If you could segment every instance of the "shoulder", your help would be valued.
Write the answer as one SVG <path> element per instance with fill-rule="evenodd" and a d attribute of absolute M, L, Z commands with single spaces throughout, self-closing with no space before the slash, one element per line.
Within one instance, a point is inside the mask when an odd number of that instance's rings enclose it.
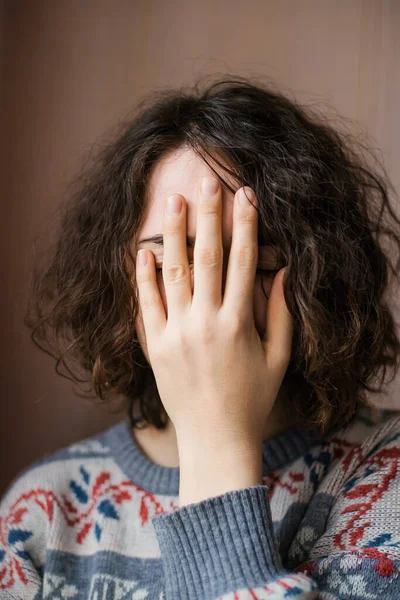
<path fill-rule="evenodd" d="M 46 549 L 49 543 L 53 544 L 52 536 L 59 526 L 56 522 L 62 522 L 62 527 L 71 526 L 78 539 L 85 535 L 85 527 L 79 529 L 79 519 L 91 505 L 95 497 L 99 503 L 105 487 L 110 483 L 118 469 L 107 441 L 109 437 L 122 422 L 100 433 L 63 447 L 31 463 L 13 479 L 0 499 L 0 552 L 13 551 L 18 555 L 29 550 L 31 560 L 37 565 L 44 564 Z M 104 505 L 105 511 L 109 508 Z M 117 478 L 121 479 L 119 472 Z"/>
<path fill-rule="evenodd" d="M 374 439 L 384 438 L 387 435 L 400 430 L 400 410 L 382 409 L 374 406 L 360 405 L 352 421 L 345 427 L 330 436 L 336 439 L 345 439 L 356 444 L 365 442 L 369 443 L 373 443 Z"/>
<path fill-rule="evenodd" d="M 400 491 L 400 413 L 386 410 L 373 411 L 366 407 L 361 410 L 349 425 L 333 434 L 311 453 L 312 465 L 319 483 L 316 494 L 310 505 L 310 512 L 303 520 L 295 541 L 290 551 L 291 560 L 307 560 L 296 568 L 310 575 L 324 591 L 328 591 L 336 597 L 345 597 L 353 589 L 371 590 L 373 597 L 384 596 L 393 585 L 393 597 L 397 597 L 399 583 L 398 574 L 400 567 L 400 524 L 398 502 Z"/>
<path fill-rule="evenodd" d="M 386 410 L 374 412 L 365 407 L 350 425 L 331 437 L 330 442 L 338 458 L 336 465 L 324 483 L 325 491 L 332 496 L 332 505 L 324 537 L 314 549 L 316 553 L 342 552 L 346 551 L 370 553 L 370 549 L 382 544 L 390 546 L 391 553 L 395 548 L 396 562 L 400 557 L 398 553 L 400 546 L 400 524 L 398 510 L 398 499 L 400 492 L 400 412 Z"/>
<path fill-rule="evenodd" d="M 366 406 L 360 408 L 355 417 L 349 425 L 329 437 L 328 442 L 341 459 L 340 464 L 347 483 L 353 473 L 359 473 L 362 468 L 373 463 L 380 464 L 384 456 L 398 463 L 400 456 L 400 411 L 382 410 Z"/>
<path fill-rule="evenodd" d="M 391 455 L 396 457 L 400 446 L 400 411 L 382 409 L 366 406 L 360 406 L 355 416 L 348 425 L 325 436 L 312 446 L 305 457 L 307 465 L 314 468 L 316 463 L 323 462 L 325 467 L 324 476 L 319 479 L 318 483 L 327 486 L 331 477 L 331 483 L 337 490 L 340 485 L 346 481 L 363 465 L 371 462 L 372 456 L 376 457 L 377 453 L 384 448 L 392 448 Z M 324 477 L 329 474 L 331 475 L 326 479 Z"/>
<path fill-rule="evenodd" d="M 400 525 L 397 506 L 400 489 L 400 413 L 396 411 L 380 411 L 372 414 L 367 410 L 337 439 L 338 443 L 345 441 L 351 444 L 341 463 L 341 469 L 345 475 L 338 499 L 341 507 L 341 513 L 348 527 L 354 525 L 357 531 L 352 531 L 352 539 L 356 540 L 358 536 L 363 537 L 367 530 L 381 533 L 385 533 L 388 527 L 394 527 L 393 532 L 400 541 Z M 371 520 L 367 527 L 357 527 L 363 521 Z M 363 519 L 359 520 L 362 515 Z"/>
<path fill-rule="evenodd" d="M 116 504 L 125 502 L 129 495 L 125 488 L 132 484 L 123 475 L 114 459 L 113 443 L 121 428 L 126 426 L 125 420 L 100 433 L 71 444 L 33 462 L 16 476 L 0 499 L 0 558 L 1 588 L 6 597 L 30 597 L 40 598 L 53 588 L 54 581 L 62 582 L 62 578 L 51 573 L 56 569 L 58 552 L 72 552 L 71 556 L 79 556 L 84 552 L 92 554 L 101 535 L 104 520 L 116 518 Z M 76 590 L 76 586 L 67 586 L 70 592 Z"/>
<path fill-rule="evenodd" d="M 51 453 L 45 455 L 29 464 L 15 476 L 6 489 L 1 499 L 2 506 L 6 503 L 14 501 L 19 492 L 26 491 L 30 484 L 35 491 L 42 486 L 53 488 L 62 487 L 69 484 L 69 477 L 76 469 L 76 463 L 79 462 L 83 463 L 93 461 L 103 461 L 111 456 L 111 451 L 107 444 L 107 436 L 112 428 L 98 434 L 85 438 L 66 446 L 62 447 Z"/>

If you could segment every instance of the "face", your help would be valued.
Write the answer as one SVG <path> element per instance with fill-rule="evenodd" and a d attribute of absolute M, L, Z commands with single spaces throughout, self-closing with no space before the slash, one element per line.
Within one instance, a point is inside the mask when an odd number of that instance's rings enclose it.
<path fill-rule="evenodd" d="M 163 262 L 163 250 L 162 241 L 164 205 L 167 197 L 174 193 L 182 194 L 186 200 L 187 206 L 187 235 L 196 238 L 197 192 L 202 177 L 209 175 L 215 175 L 206 163 L 195 153 L 190 149 L 182 147 L 162 159 L 155 165 L 150 178 L 148 188 L 148 202 L 142 225 L 138 233 L 138 241 L 137 250 L 144 248 L 150 249 L 154 255 L 157 270 L 157 278 L 159 289 L 167 316 L 168 312 L 167 302 L 161 269 Z M 273 269 L 277 268 L 274 252 L 267 246 L 259 246 L 258 253 L 258 262 L 253 295 L 254 322 L 259 335 L 264 337 L 266 317 L 267 301 L 264 292 L 268 296 L 272 285 L 274 273 L 268 273 L 267 269 Z M 224 261 L 222 277 L 222 292 L 224 291 L 232 236 L 234 194 L 222 185 L 222 241 L 224 253 Z M 141 311 L 139 310 L 136 326 L 138 338 L 147 361 L 151 364 L 147 351 L 146 338 Z M 235 191 L 241 186 L 217 165 L 212 164 L 216 171 Z M 194 248 L 189 247 L 187 251 L 188 259 L 192 274 L 192 291 L 194 286 L 193 267 Z M 160 236 L 161 243 L 142 240 L 156 235 Z"/>

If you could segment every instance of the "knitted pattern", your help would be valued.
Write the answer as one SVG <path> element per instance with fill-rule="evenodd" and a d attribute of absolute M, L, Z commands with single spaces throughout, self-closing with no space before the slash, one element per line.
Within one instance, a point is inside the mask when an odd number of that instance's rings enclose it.
<path fill-rule="evenodd" d="M 263 484 L 232 491 L 179 508 L 179 468 L 164 467 L 151 462 L 136 443 L 128 417 L 99 434 L 64 448 L 31 464 L 13 480 L 0 501 L 0 599 L 143 600 L 271 600 L 400 599 L 400 503 L 400 414 L 392 411 L 371 411 L 364 407 L 347 427 L 321 439 L 293 428 L 263 443 Z"/>

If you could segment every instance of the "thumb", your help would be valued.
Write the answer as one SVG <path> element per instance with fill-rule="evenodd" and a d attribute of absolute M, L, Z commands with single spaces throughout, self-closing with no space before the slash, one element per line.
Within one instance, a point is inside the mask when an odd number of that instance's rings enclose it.
<path fill-rule="evenodd" d="M 293 321 L 285 301 L 283 289 L 284 278 L 288 267 L 283 267 L 276 275 L 274 279 L 267 306 L 266 327 L 263 343 L 266 351 L 267 358 L 273 361 L 277 360 L 279 363 L 287 361 L 286 367 L 289 364 L 292 350 L 293 326 Z"/>

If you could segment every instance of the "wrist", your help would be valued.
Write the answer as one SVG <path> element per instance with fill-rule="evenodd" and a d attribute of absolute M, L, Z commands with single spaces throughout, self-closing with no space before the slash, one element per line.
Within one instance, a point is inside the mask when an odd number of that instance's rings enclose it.
<path fill-rule="evenodd" d="M 206 450 L 196 453 L 190 447 L 186 450 L 181 447 L 179 451 L 180 463 L 180 476 L 179 505 L 181 506 L 200 501 L 210 497 L 218 496 L 227 492 L 262 484 L 262 447 L 252 447 L 246 446 L 242 448 L 237 446 L 230 452 L 225 445 L 222 449 L 210 453 Z"/>

